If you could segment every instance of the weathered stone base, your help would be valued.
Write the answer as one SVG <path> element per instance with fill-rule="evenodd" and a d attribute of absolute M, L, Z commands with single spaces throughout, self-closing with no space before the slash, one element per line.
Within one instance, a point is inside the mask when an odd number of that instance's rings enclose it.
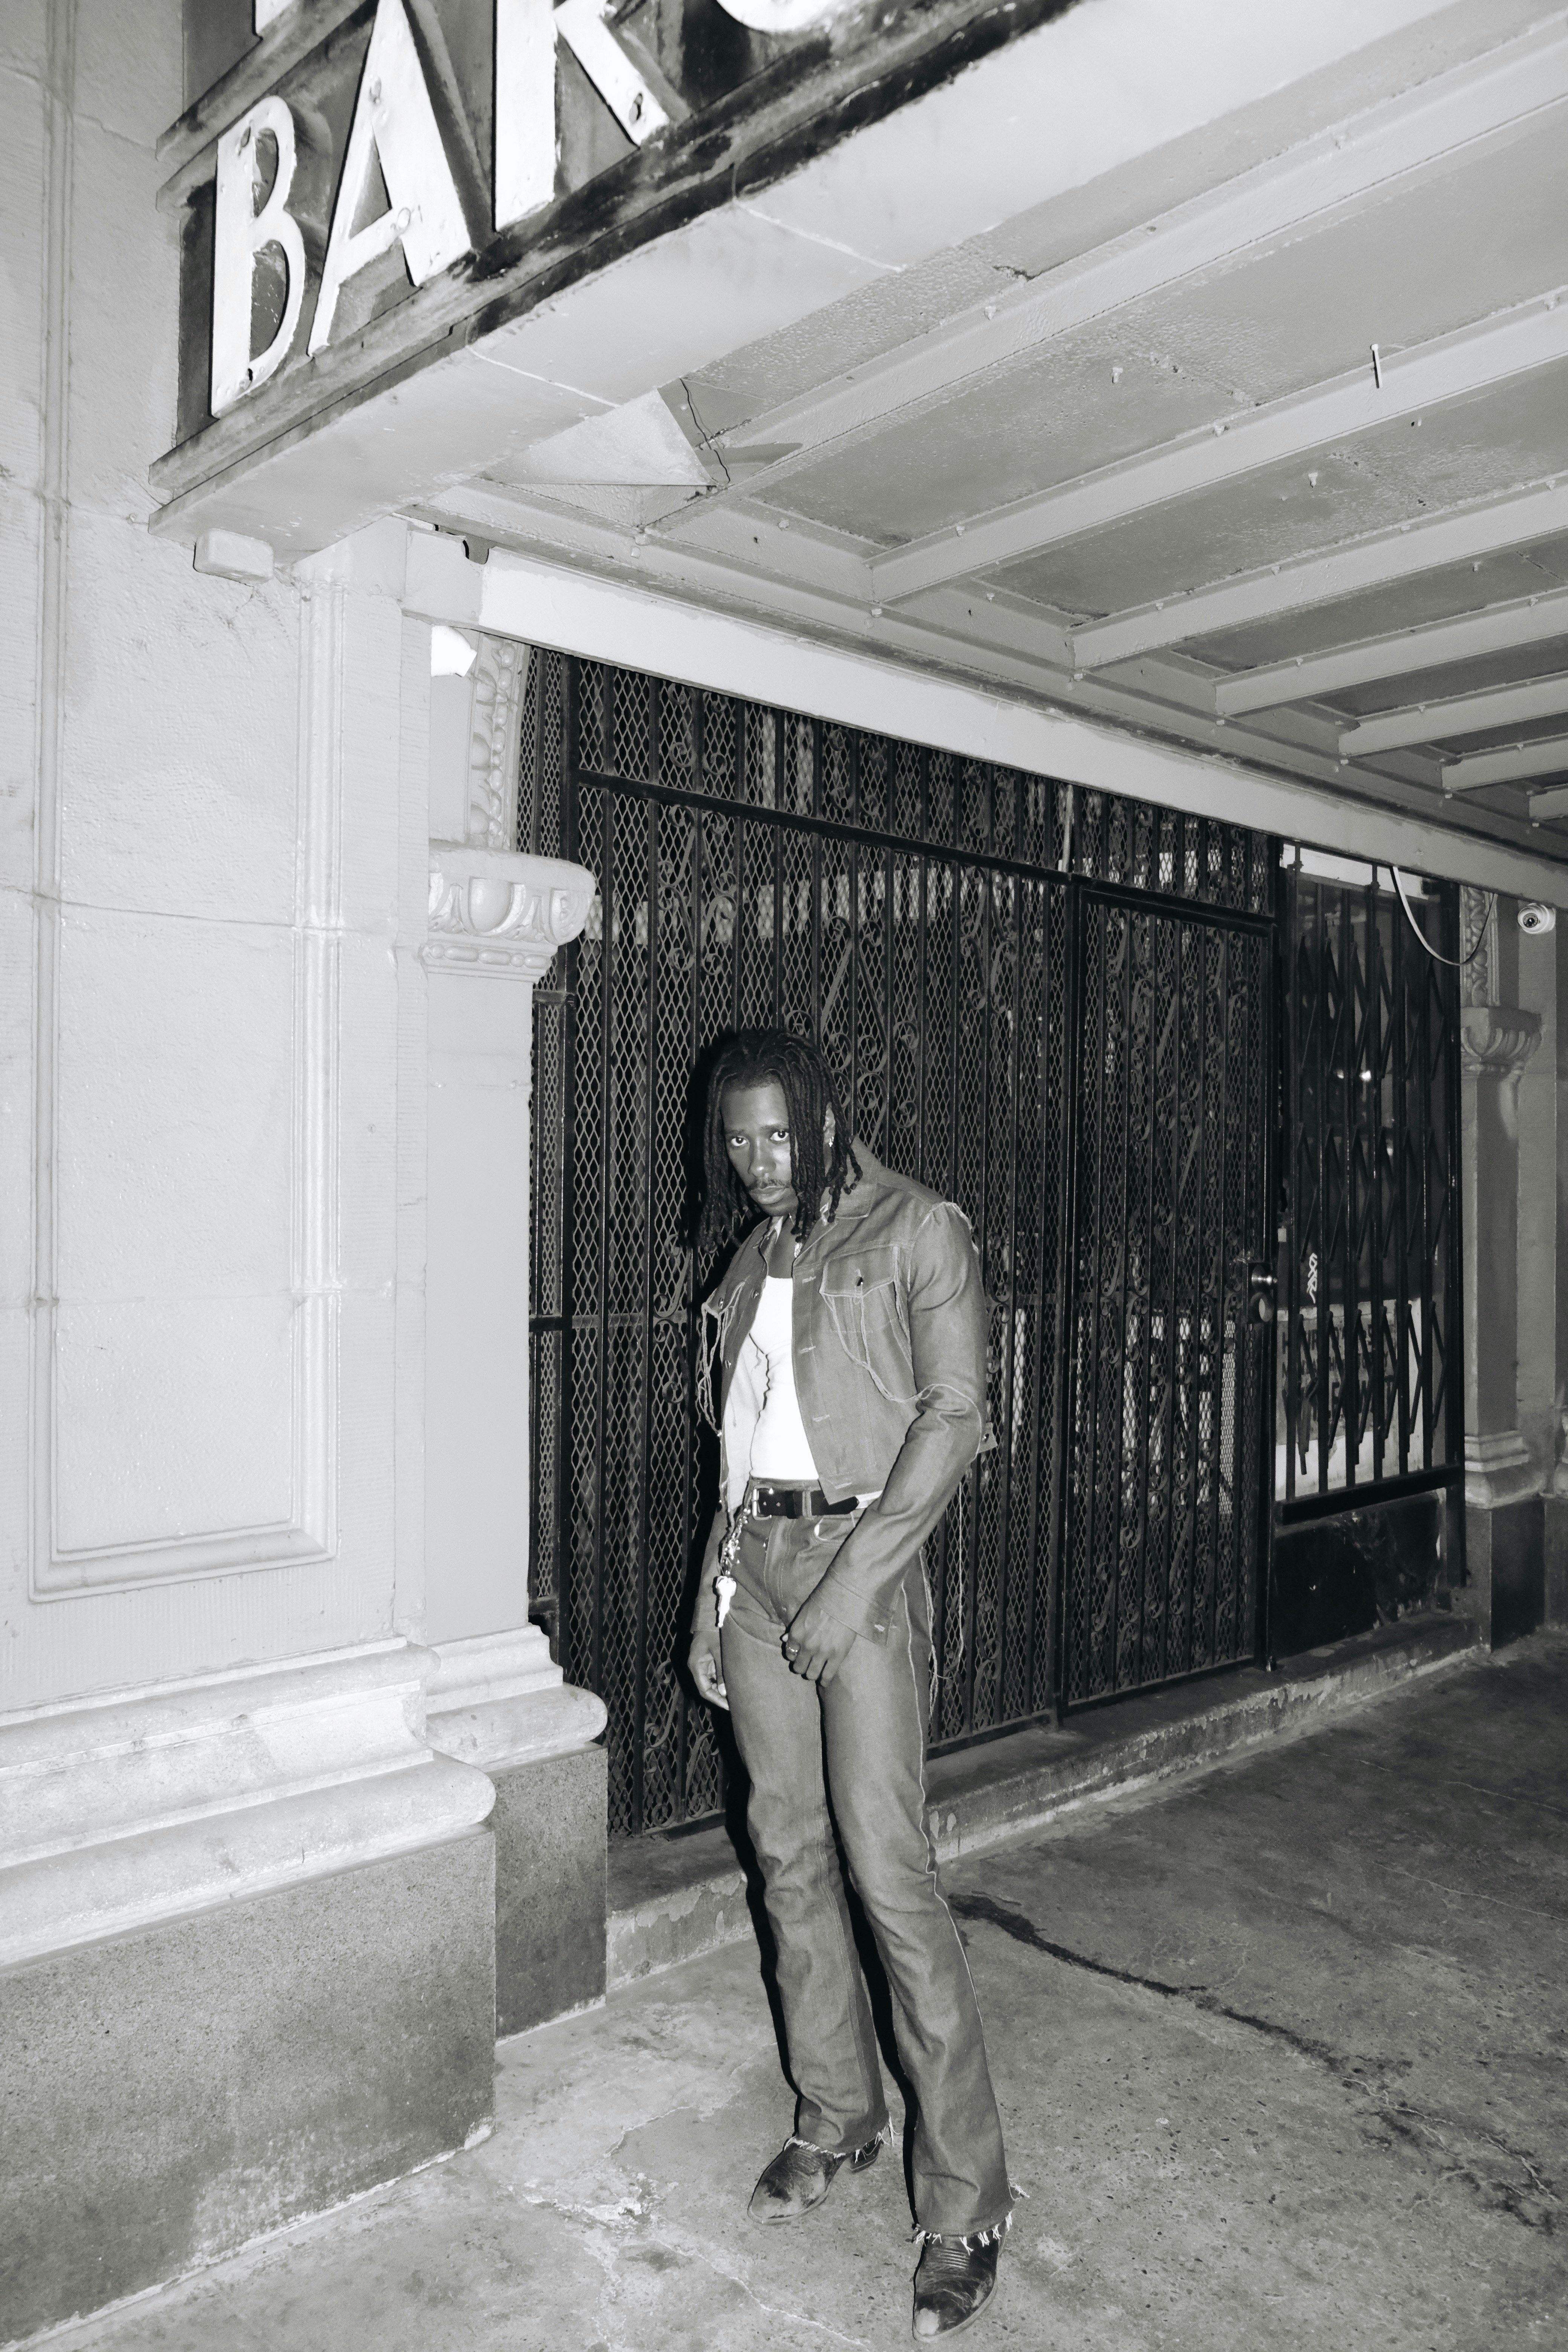
<path fill-rule="evenodd" d="M 5 2156 L 0 2170 L 0 2344 L 92 2310 L 204 2263 L 300 2215 L 319 2211 L 465 2144 L 492 2114 L 494 2005 L 493 1838 L 477 1828 L 437 1844 L 27 1962 L 0 1975 L 0 2095 Z"/>
<path fill-rule="evenodd" d="M 1539 1628 L 1546 1620 L 1546 1581 L 1542 1496 L 1536 1493 L 1489 1508 L 1468 1502 L 1466 1516 L 1467 1586 L 1456 1596 L 1458 1605 L 1479 1621 L 1492 1648 L 1499 1648 Z"/>
<path fill-rule="evenodd" d="M 503 2038 L 604 1999 L 605 1985 L 607 1757 L 603 1747 L 591 1746 L 561 1755 L 489 1769 L 498 1793 L 492 1821 L 496 1843 L 497 2032 Z"/>
<path fill-rule="evenodd" d="M 1543 1573 L 1545 1623 L 1550 1626 L 1568 1626 L 1568 1496 L 1548 1493 L 1543 1498 Z"/>

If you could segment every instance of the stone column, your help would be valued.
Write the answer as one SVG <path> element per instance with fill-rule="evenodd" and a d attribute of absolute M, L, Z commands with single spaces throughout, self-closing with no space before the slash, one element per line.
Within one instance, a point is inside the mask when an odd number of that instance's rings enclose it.
<path fill-rule="evenodd" d="M 1541 1547 L 1540 1471 L 1520 1430 L 1518 1392 L 1519 1080 L 1541 1037 L 1541 1015 L 1501 999 L 1509 974 L 1500 924 L 1513 922 L 1513 904 L 1467 887 L 1461 897 L 1466 950 L 1486 937 L 1461 975 L 1462 1160 L 1464 1237 L 1464 1363 L 1467 1602 L 1494 1641 L 1507 1638 L 1538 1574 Z"/>
<path fill-rule="evenodd" d="M 1555 1013 L 1552 1065 L 1552 1150 L 1554 1208 L 1553 1420 L 1553 1465 L 1543 1504 L 1545 1609 L 1548 1624 L 1568 1624 L 1568 931 L 1561 926 L 1542 946 L 1552 950 L 1552 983 Z"/>
<path fill-rule="evenodd" d="M 596 885 L 584 868 L 488 846 L 432 843 L 427 945 L 428 1044 L 426 1327 L 426 1637 L 440 1659 L 428 1688 L 427 1735 L 435 1747 L 486 1771 L 496 1786 L 498 2031 L 506 2035 L 603 1997 L 605 1959 L 605 1758 L 597 1742 L 606 1714 L 598 1697 L 568 1685 L 528 1613 L 529 1447 L 529 1145 L 532 984 L 585 922 Z"/>
<path fill-rule="evenodd" d="M 131 518 L 102 535 L 39 617 L 65 730 L 35 770 L 36 824 L 49 853 L 7 939 L 32 950 L 33 983 L 0 987 L 5 1103 L 0 1279 L 0 2342 L 34 2336 L 462 2147 L 493 2114 L 495 1909 L 489 1779 L 426 1740 L 424 1685 L 437 1664 L 397 1605 L 420 1591 L 423 1531 L 403 1517 L 421 1454 L 416 1418 L 398 1410 L 423 1368 L 413 1315 L 423 1275 L 426 775 L 410 750 L 423 698 L 408 698 L 402 524 L 382 524 L 261 585 L 202 572 Z M 121 432 L 121 323 L 153 309 L 106 226 L 60 280 L 94 289 L 68 352 L 104 437 L 93 463 L 128 479 L 150 454 Z M 101 40 L 91 87 L 133 68 L 168 84 L 158 44 L 118 60 Z M 19 613 L 5 690 L 36 674 Z M 125 146 L 133 197 L 152 157 Z M 163 373 L 157 342 L 135 345 L 143 373 Z M 134 673 L 134 710 L 108 681 Z M 107 667 L 60 656 L 80 642 Z"/>

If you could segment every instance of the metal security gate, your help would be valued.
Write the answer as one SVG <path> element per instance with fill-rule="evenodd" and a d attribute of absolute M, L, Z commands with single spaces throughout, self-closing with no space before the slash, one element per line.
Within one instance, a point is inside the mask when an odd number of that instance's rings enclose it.
<path fill-rule="evenodd" d="M 1367 869 L 1363 883 L 1300 869 L 1284 876 L 1284 1153 L 1270 1648 L 1281 1656 L 1387 1622 L 1462 1578 L 1463 1494 L 1459 1211 L 1459 1003 L 1462 982 L 1458 886 L 1394 878 L 1387 869 Z"/>
<path fill-rule="evenodd" d="M 1268 1299 L 1269 1153 L 1276 1062 L 1271 1005 L 1273 927 L 1268 921 L 1152 904 L 1131 892 L 1085 888 L 1079 906 L 1078 1024 L 1080 1033 L 1073 1213 L 1072 1370 L 1063 1592 L 1063 1701 L 1079 1706 L 1256 1655 L 1268 1499 L 1259 1432 L 1267 1426 L 1272 1336 L 1258 1309 Z"/>
<path fill-rule="evenodd" d="M 989 1301 L 991 1411 L 999 1443 L 969 1474 L 929 1549 L 940 1674 L 932 1745 L 957 1746 L 1049 1712 L 1060 1694 L 1058 1580 L 1067 1401 L 1071 930 L 1082 876 L 1256 914 L 1268 898 L 1268 845 L 1262 835 L 548 652 L 531 656 L 524 711 L 519 846 L 586 864 L 600 882 L 589 924 L 536 992 L 532 1198 L 532 1600 L 570 1678 L 602 1694 L 609 1709 L 611 1830 L 633 1833 L 710 1814 L 722 1802 L 721 1733 L 682 1675 L 691 1591 L 716 1490 L 717 1450 L 692 1413 L 697 1307 L 720 1269 L 690 1250 L 704 1057 L 735 1025 L 779 1023 L 817 1036 L 846 1080 L 858 1131 L 882 1158 L 959 1202 L 973 1223 Z"/>
<path fill-rule="evenodd" d="M 1458 886 L 1405 884 L 1405 901 L 1373 871 L 1363 887 L 1290 871 L 1286 877 L 1289 1242 L 1284 1253 L 1283 1385 L 1279 1496 L 1285 1514 L 1309 1499 L 1462 1482 L 1461 1391 L 1450 1372 L 1459 1314 Z"/>

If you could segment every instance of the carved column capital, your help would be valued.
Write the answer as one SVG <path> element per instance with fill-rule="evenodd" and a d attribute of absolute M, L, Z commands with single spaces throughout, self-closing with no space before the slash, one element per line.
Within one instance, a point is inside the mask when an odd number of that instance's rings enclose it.
<path fill-rule="evenodd" d="M 518 776 L 521 717 L 531 656 L 527 646 L 481 633 L 473 677 L 466 838 L 468 845 L 494 851 L 510 851 L 517 835 Z"/>
<path fill-rule="evenodd" d="M 1489 1005 L 1498 998 L 1496 895 L 1473 885 L 1462 885 L 1459 893 L 1461 964 L 1458 977 L 1461 1005 L 1466 1008 Z"/>
<path fill-rule="evenodd" d="M 586 922 L 597 887 L 591 872 L 574 864 L 526 855 L 434 843 L 430 850 L 428 936 L 421 955 L 427 969 L 534 982 L 545 973 L 558 949 L 577 936 Z"/>
<path fill-rule="evenodd" d="M 1517 1006 L 1491 1003 L 1467 1003 L 1460 1008 L 1461 1065 L 1466 1071 L 1502 1077 L 1517 1076 L 1538 1046 L 1542 1032 L 1542 1015 Z"/>

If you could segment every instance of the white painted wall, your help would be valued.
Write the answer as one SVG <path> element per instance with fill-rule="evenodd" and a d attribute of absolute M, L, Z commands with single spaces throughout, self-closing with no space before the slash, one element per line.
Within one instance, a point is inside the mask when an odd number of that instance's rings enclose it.
<path fill-rule="evenodd" d="M 425 813 L 428 631 L 402 618 L 401 527 L 315 562 L 312 581 L 238 584 L 195 572 L 189 549 L 149 537 L 146 468 L 173 434 L 178 276 L 173 224 L 155 210 L 154 139 L 181 106 L 178 0 L 14 0 L 0 15 L 0 259 L 6 289 L 0 419 L 5 555 L 0 570 L 0 1713 L 79 1694 L 373 1641 L 416 1621 L 423 1603 L 422 1385 Z"/>

